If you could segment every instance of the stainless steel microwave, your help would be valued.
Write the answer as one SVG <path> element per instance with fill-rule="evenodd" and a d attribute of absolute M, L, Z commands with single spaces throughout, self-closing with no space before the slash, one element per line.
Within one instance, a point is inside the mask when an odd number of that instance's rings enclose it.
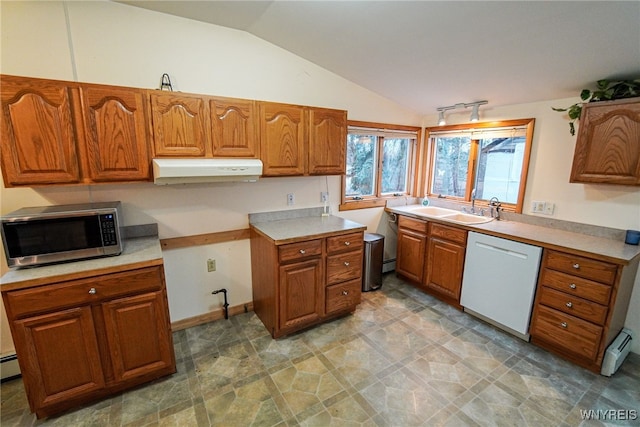
<path fill-rule="evenodd" d="M 7 262 L 10 267 L 21 267 L 115 255 L 119 255 L 124 250 L 120 232 L 121 222 L 121 202 L 105 202 L 101 203 L 33 207 L 23 208 L 1 217 L 2 236 Z"/>

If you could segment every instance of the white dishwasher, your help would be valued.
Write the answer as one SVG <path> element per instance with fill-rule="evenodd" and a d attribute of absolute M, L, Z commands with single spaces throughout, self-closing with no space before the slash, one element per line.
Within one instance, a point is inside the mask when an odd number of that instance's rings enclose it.
<path fill-rule="evenodd" d="M 528 331 L 542 251 L 539 247 L 470 231 L 468 236 L 460 302 L 465 311 L 528 341 L 529 337 Z"/>

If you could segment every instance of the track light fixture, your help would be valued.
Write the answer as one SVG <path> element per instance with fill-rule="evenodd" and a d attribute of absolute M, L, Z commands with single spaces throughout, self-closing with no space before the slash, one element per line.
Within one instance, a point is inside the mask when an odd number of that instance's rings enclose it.
<path fill-rule="evenodd" d="M 442 126 L 446 124 L 446 121 L 444 115 L 444 111 L 466 108 L 472 107 L 472 111 L 470 117 L 470 122 L 477 122 L 479 119 L 479 106 L 481 105 L 488 104 L 488 101 L 484 100 L 470 103 L 460 103 L 449 106 L 443 107 L 438 107 L 437 110 L 439 112 L 438 125 Z"/>

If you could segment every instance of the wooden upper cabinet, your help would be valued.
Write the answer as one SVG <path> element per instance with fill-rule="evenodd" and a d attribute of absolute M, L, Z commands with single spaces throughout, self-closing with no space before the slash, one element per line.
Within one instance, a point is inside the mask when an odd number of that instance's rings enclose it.
<path fill-rule="evenodd" d="M 213 153 L 213 157 L 238 157 L 259 158 L 259 144 L 257 130 L 256 101 L 250 100 L 213 97 L 208 99 L 211 117 Z"/>
<path fill-rule="evenodd" d="M 149 141 L 148 121 L 145 109 L 145 93 L 139 89 L 97 85 L 81 85 L 79 89 L 82 112 L 82 123 L 77 127 L 83 130 L 89 179 L 93 181 L 147 181 L 151 179 L 150 170 Z"/>
<path fill-rule="evenodd" d="M 179 94 L 170 92 L 155 91 L 150 93 L 151 112 L 153 133 L 154 156 L 161 157 L 203 157 L 211 155 L 210 144 L 210 127 L 208 116 L 207 103 L 200 95 Z"/>
<path fill-rule="evenodd" d="M 630 185 L 640 185 L 640 97 L 613 101 L 604 101 L 585 104 L 581 116 L 570 182 L 619 184 Z"/>
<path fill-rule="evenodd" d="M 308 173 L 320 175 L 341 174 L 345 173 L 346 161 L 345 153 L 346 149 L 347 119 L 347 112 L 342 110 L 335 110 L 315 108 L 309 108 Z"/>
<path fill-rule="evenodd" d="M 304 151 L 305 147 L 305 108 L 301 106 L 266 102 L 261 102 L 259 107 L 260 115 L 260 126 L 261 156 L 263 163 L 263 176 L 303 175 L 305 171 Z"/>
<path fill-rule="evenodd" d="M 1 141 L 2 167 L 6 187 L 25 185 L 59 184 L 80 183 L 80 175 L 72 116 L 70 88 L 64 82 L 9 76 L 2 76 L 1 95 L 2 116 Z"/>

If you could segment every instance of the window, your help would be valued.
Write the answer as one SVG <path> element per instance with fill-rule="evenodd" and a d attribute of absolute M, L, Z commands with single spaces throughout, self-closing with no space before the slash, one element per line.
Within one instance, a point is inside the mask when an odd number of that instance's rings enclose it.
<path fill-rule="evenodd" d="M 428 129 L 431 148 L 431 167 L 428 171 L 428 195 L 468 201 L 474 199 L 487 202 L 493 197 L 497 197 L 506 209 L 521 212 L 534 123 L 533 119 L 465 125 L 445 126 Z"/>
<path fill-rule="evenodd" d="M 413 158 L 419 128 L 378 124 L 363 122 L 349 122 L 349 128 L 347 138 L 346 161 L 346 173 L 343 180 L 343 204 L 340 209 L 349 209 L 384 205 L 384 198 L 405 195 L 410 193 L 412 188 L 411 181 L 412 170 L 414 162 Z"/>

